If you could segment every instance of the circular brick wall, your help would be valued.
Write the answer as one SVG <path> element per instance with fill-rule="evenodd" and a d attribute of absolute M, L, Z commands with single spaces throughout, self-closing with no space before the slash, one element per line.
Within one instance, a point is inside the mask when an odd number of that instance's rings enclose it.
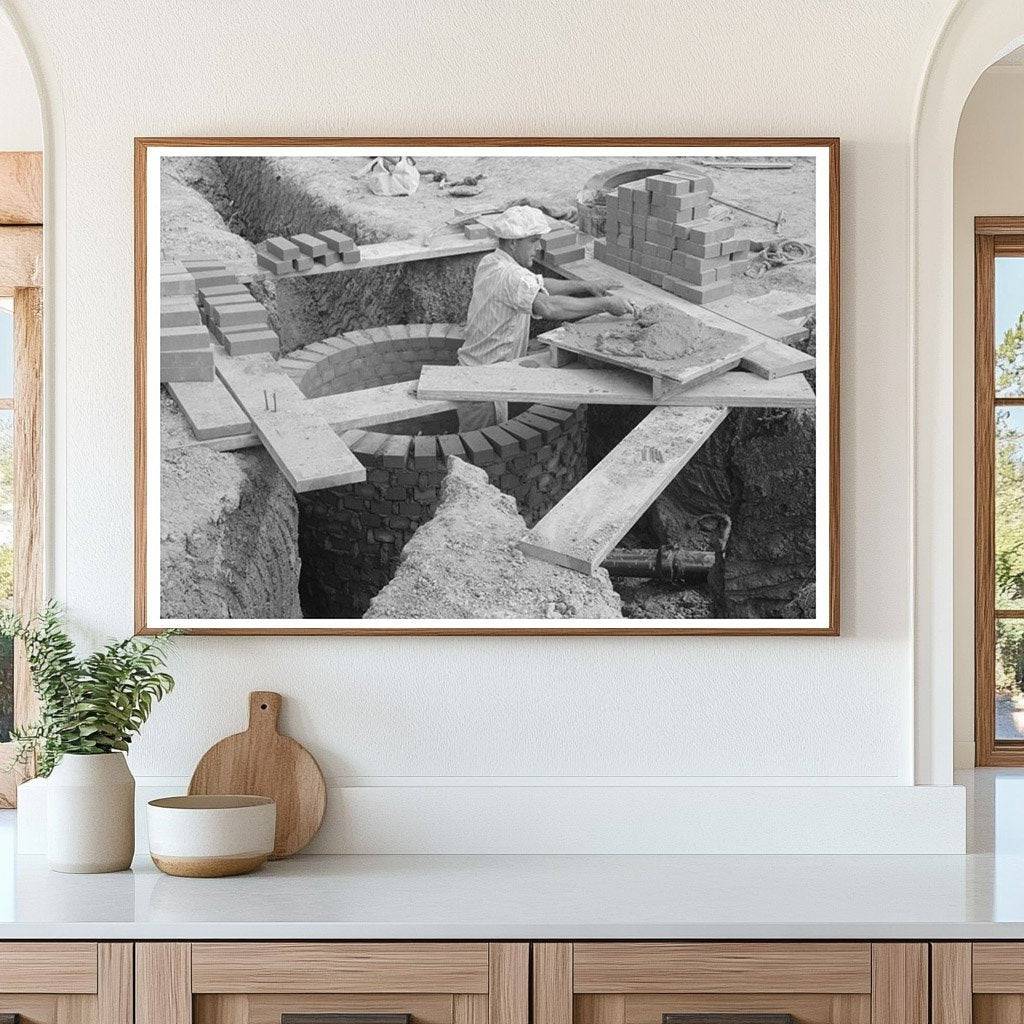
<path fill-rule="evenodd" d="M 455 414 L 446 412 L 447 427 L 433 417 L 345 433 L 342 438 L 367 469 L 366 482 L 297 495 L 300 516 L 301 600 L 306 617 L 359 617 L 395 572 L 402 549 L 418 527 L 434 515 L 450 454 L 483 468 L 494 485 L 515 498 L 526 523 L 531 526 L 557 503 L 587 472 L 587 422 L 584 406 L 571 410 L 535 404 L 517 407 L 507 423 L 480 431 L 457 434 Z M 387 326 L 353 332 L 304 347 L 280 362 L 310 398 L 342 393 L 417 378 L 423 363 L 453 364 L 463 338 L 462 327 L 446 324 Z"/>

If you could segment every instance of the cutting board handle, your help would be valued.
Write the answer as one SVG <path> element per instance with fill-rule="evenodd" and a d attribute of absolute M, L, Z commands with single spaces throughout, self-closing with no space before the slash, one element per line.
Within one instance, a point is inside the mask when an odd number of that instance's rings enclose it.
<path fill-rule="evenodd" d="M 254 691 L 249 694 L 249 720 L 248 731 L 253 732 L 277 732 L 280 712 L 282 704 L 282 698 L 279 693 L 268 691 Z"/>

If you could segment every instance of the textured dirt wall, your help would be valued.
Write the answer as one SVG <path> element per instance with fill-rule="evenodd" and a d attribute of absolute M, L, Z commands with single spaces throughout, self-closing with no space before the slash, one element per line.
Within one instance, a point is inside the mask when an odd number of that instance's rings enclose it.
<path fill-rule="evenodd" d="M 269 456 L 261 448 L 222 454 L 202 445 L 180 444 L 188 430 L 170 399 L 165 399 L 160 420 L 165 441 L 161 470 L 161 613 L 166 618 L 301 618 L 298 596 L 298 515 L 294 495 Z"/>
<path fill-rule="evenodd" d="M 516 547 L 527 526 L 517 511 L 515 500 L 490 484 L 483 469 L 450 457 L 436 513 L 405 545 L 395 577 L 371 602 L 365 618 L 462 619 L 541 619 L 620 618 L 620 602 L 604 569 L 588 576 L 524 556 Z"/>

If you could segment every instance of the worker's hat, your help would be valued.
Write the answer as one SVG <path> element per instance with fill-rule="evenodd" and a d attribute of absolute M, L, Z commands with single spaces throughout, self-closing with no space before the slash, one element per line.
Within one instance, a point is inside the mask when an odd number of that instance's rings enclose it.
<path fill-rule="evenodd" d="M 531 206 L 521 205 L 508 208 L 503 213 L 477 218 L 500 239 L 518 239 L 542 235 L 550 231 L 552 227 L 546 216 L 539 210 Z"/>

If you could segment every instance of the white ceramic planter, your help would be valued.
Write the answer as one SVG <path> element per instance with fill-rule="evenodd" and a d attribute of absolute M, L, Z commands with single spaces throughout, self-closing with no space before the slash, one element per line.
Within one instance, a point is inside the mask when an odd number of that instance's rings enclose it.
<path fill-rule="evenodd" d="M 91 755 L 64 755 L 47 780 L 47 862 L 51 870 L 69 873 L 100 873 L 124 870 L 130 867 L 134 853 L 134 803 L 135 781 L 121 752 Z"/>

